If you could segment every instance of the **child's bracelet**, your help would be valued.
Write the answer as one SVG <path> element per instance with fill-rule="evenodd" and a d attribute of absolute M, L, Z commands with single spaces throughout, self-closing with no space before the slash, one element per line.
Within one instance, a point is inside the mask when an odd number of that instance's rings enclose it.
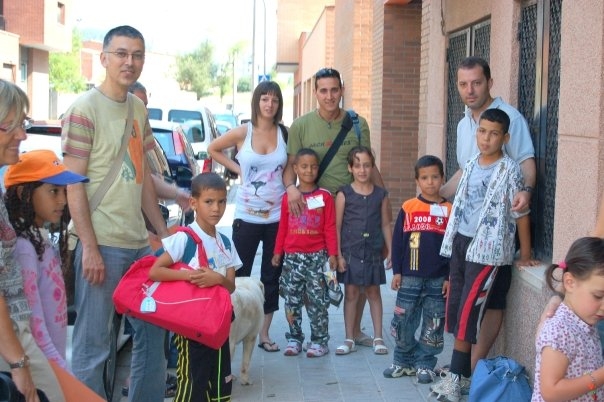
<path fill-rule="evenodd" d="M 286 191 L 290 186 L 295 186 L 295 183 L 289 183 L 289 184 L 285 186 Z"/>
<path fill-rule="evenodd" d="M 591 382 L 588 386 L 589 392 L 586 394 L 591 395 L 592 400 L 596 401 L 597 400 L 597 396 L 596 391 L 598 387 L 597 386 L 596 380 L 594 376 L 593 375 L 592 371 L 589 371 L 584 374 L 589 376 L 591 380 Z"/>

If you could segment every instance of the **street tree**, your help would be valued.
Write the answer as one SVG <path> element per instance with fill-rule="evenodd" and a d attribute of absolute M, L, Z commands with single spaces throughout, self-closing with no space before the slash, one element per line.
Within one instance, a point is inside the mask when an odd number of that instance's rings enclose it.
<path fill-rule="evenodd" d="M 180 55 L 176 57 L 176 71 L 175 78 L 179 85 L 181 90 L 191 91 L 196 93 L 198 99 L 210 93 L 214 81 L 212 72 L 215 67 L 213 65 L 213 45 L 207 40 L 202 43 L 191 53 Z"/>
<path fill-rule="evenodd" d="M 227 62 L 217 68 L 216 83 L 219 89 L 220 99 L 222 103 L 224 97 L 230 90 L 234 91 L 237 89 L 233 87 L 233 82 L 235 82 L 235 65 L 239 55 L 240 55 L 246 45 L 244 41 L 240 41 L 234 45 L 229 49 L 228 58 Z"/>
<path fill-rule="evenodd" d="M 86 89 L 86 83 L 81 74 L 80 57 L 80 52 L 82 45 L 82 40 L 79 32 L 75 28 L 72 33 L 72 47 L 71 52 L 64 53 L 56 52 L 51 52 L 49 56 L 49 79 L 51 86 L 56 92 L 63 93 L 80 93 Z"/>

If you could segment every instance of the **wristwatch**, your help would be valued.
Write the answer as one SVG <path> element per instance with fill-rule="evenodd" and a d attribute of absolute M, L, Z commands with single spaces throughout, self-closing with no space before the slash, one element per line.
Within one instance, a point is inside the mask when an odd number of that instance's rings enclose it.
<path fill-rule="evenodd" d="M 529 186 L 525 186 L 520 190 L 523 191 L 527 192 L 531 194 L 532 194 L 534 189 L 532 188 L 534 187 Z"/>
<path fill-rule="evenodd" d="M 25 355 L 20 359 L 20 360 L 14 363 L 9 363 L 10 370 L 11 369 L 18 369 L 26 367 L 29 367 L 30 363 L 29 356 Z"/>

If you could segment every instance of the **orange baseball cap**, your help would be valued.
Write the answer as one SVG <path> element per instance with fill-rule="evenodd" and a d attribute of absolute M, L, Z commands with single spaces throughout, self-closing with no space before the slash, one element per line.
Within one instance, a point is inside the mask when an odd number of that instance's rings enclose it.
<path fill-rule="evenodd" d="M 56 185 L 66 185 L 90 181 L 87 177 L 75 173 L 68 170 L 53 151 L 47 150 L 33 150 L 20 155 L 19 160 L 16 164 L 9 165 L 4 176 L 4 183 L 6 188 L 16 185 L 32 182 L 39 182 L 48 183 Z"/>

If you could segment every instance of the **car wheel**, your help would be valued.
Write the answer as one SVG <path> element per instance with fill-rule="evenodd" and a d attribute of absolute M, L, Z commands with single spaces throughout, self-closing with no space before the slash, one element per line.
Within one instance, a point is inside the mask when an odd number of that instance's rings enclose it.
<path fill-rule="evenodd" d="M 110 327 L 110 346 L 109 355 L 105 363 L 103 375 L 103 379 L 107 400 L 112 402 L 117 369 L 117 355 L 118 351 L 117 342 L 121 324 L 121 316 L 115 313 L 114 312 Z"/>

